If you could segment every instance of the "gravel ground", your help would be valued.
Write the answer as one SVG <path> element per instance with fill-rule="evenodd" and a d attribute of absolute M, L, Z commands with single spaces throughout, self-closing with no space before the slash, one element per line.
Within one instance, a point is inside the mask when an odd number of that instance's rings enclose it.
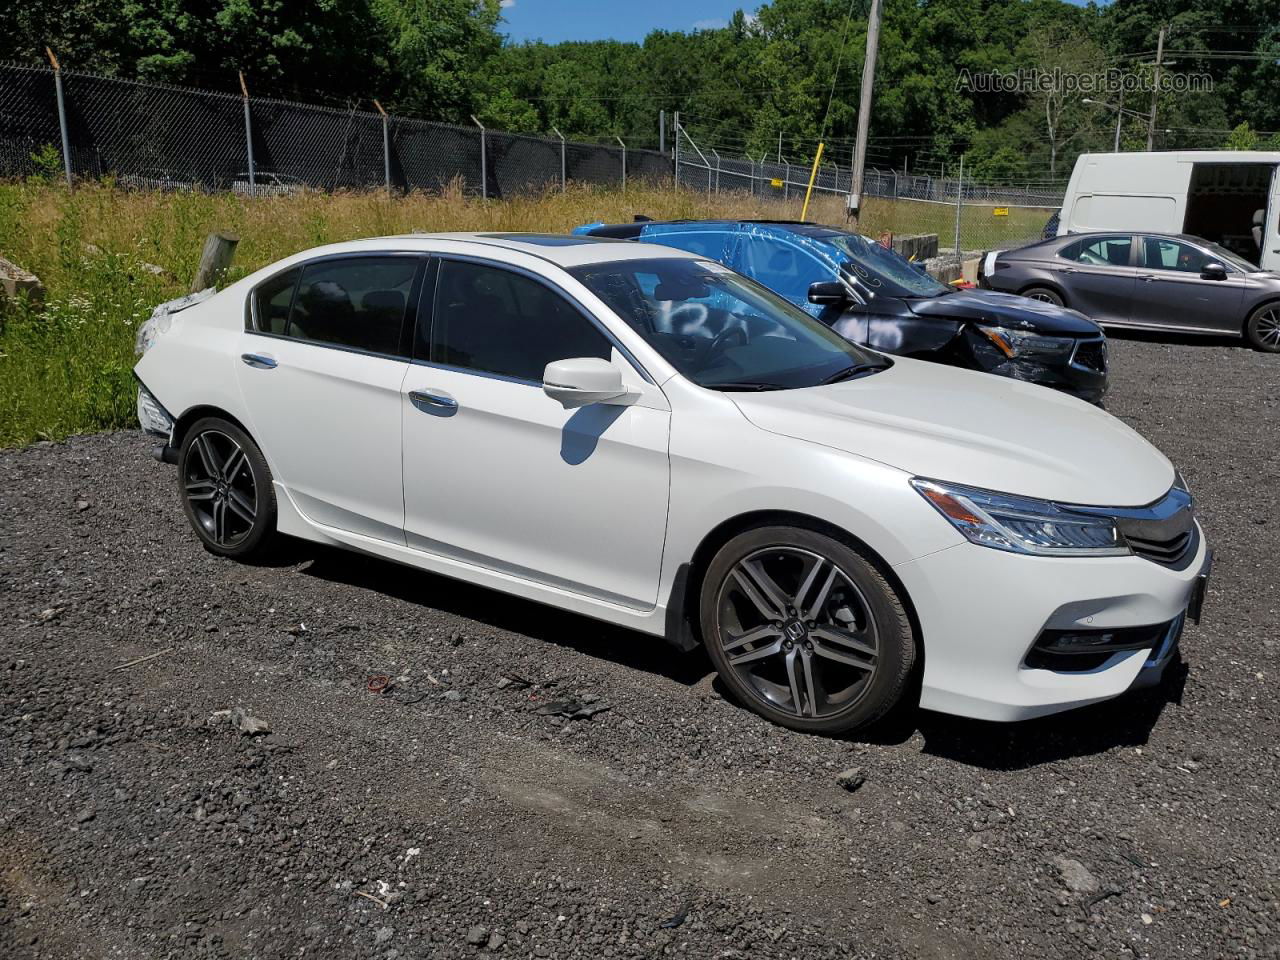
<path fill-rule="evenodd" d="M 1185 634 L 1183 656 L 1160 688 L 1087 710 L 1008 727 L 910 710 L 861 739 L 818 738 L 776 728 L 723 700 L 703 655 L 678 655 L 654 640 L 381 562 L 301 544 L 277 566 L 246 567 L 205 554 L 188 529 L 175 493 L 173 469 L 150 460 L 143 435 L 117 432 L 0 454 L 0 957 L 715 957 L 1280 957 L 1280 723 L 1276 703 L 1280 362 L 1227 344 L 1115 341 L 1110 408 L 1166 450 L 1190 480 L 1218 558 L 1203 625 Z M 537 709 L 570 698 L 600 711 L 579 720 L 537 713 Z M 837 781 L 851 767 L 866 782 L 851 792 Z M 387 692 L 369 693 L 370 676 L 391 676 Z"/>

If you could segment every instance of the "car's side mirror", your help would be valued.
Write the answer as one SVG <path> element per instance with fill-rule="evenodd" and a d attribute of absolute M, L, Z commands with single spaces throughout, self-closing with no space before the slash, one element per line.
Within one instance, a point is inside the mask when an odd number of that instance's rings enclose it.
<path fill-rule="evenodd" d="M 1216 280 L 1223 280 L 1227 279 L 1227 270 L 1223 264 L 1216 262 L 1207 262 L 1202 266 L 1201 275 L 1203 279 Z"/>
<path fill-rule="evenodd" d="M 595 403 L 628 403 L 636 394 L 624 385 L 621 369 L 608 360 L 589 357 L 554 361 L 546 365 L 543 376 L 543 390 L 550 397 L 561 403 L 566 409 L 580 407 Z"/>
<path fill-rule="evenodd" d="M 842 282 L 836 281 L 818 281 L 811 284 L 808 289 L 808 299 L 810 303 L 821 305 L 842 304 L 849 300 L 848 292 Z"/>

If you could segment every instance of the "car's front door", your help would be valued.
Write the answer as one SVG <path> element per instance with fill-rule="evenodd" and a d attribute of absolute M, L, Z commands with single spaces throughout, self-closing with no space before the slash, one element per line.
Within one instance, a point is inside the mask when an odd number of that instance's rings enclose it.
<path fill-rule="evenodd" d="M 1086 238 L 1064 247 L 1055 259 L 1053 269 L 1061 278 L 1061 284 L 1066 293 L 1067 305 L 1102 323 L 1128 323 L 1135 291 L 1137 270 L 1133 263 L 1133 236 L 1123 234 L 1098 238 Z"/>
<path fill-rule="evenodd" d="M 425 261 L 419 254 L 332 257 L 316 260 L 263 281 L 250 296 L 250 312 L 236 369 L 250 419 L 249 429 L 259 443 L 278 483 L 286 487 L 302 514 L 317 523 L 393 542 L 403 542 L 403 499 L 400 480 L 401 436 L 400 391 L 408 366 L 408 313 Z"/>
<path fill-rule="evenodd" d="M 663 394 L 633 367 L 585 310 L 543 279 L 508 266 L 485 261 L 445 258 L 437 261 L 434 296 L 421 298 L 414 361 L 403 387 L 405 531 L 409 547 L 642 610 L 656 603 L 668 504 L 669 478 L 668 444 L 670 411 Z M 639 389 L 640 398 L 629 406 L 594 404 L 568 410 L 542 392 L 542 374 L 547 362 L 578 357 L 609 358 L 624 368 L 624 379 Z"/>
<path fill-rule="evenodd" d="M 1169 238 L 1145 236 L 1139 238 L 1140 268 L 1131 317 L 1134 324 L 1164 327 L 1184 327 L 1190 330 L 1238 333 L 1242 325 L 1241 306 L 1246 283 L 1243 275 L 1225 263 L 1228 272 L 1225 279 L 1210 279 L 1202 275 L 1204 265 L 1209 262 L 1221 263 L 1211 253 L 1189 243 Z"/>

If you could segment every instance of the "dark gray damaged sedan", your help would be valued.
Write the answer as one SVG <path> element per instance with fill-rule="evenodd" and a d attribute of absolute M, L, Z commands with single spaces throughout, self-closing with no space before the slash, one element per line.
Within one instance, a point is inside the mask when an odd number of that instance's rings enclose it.
<path fill-rule="evenodd" d="M 1255 349 L 1280 353 L 1280 274 L 1264 271 L 1216 243 L 1186 235 L 1102 232 L 1064 235 L 1012 251 L 995 251 L 984 255 L 979 268 L 980 287 L 1017 294 L 1078 310 L 1104 326 L 1244 337 Z"/>

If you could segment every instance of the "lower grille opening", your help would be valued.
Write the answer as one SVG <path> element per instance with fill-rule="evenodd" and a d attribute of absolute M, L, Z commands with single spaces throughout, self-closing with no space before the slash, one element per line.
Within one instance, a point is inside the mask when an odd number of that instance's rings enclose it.
<path fill-rule="evenodd" d="M 1084 672 L 1097 669 L 1116 653 L 1137 650 L 1156 650 L 1161 646 L 1175 621 L 1168 621 L 1156 625 L 1121 628 L 1046 630 L 1041 633 L 1025 660 L 1026 667 L 1064 672 Z"/>
<path fill-rule="evenodd" d="M 1100 373 L 1106 372 L 1107 362 L 1105 340 L 1081 341 L 1077 346 L 1072 361 L 1074 365 Z"/>

